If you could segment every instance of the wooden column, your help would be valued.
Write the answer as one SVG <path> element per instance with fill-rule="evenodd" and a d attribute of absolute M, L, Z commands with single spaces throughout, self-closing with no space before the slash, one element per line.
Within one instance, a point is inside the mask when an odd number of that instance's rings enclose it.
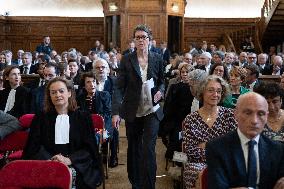
<path fill-rule="evenodd" d="M 184 20 L 183 18 L 185 10 L 186 0 L 104 0 L 102 1 L 105 17 L 105 24 L 108 16 L 118 15 L 120 18 L 119 28 L 120 32 L 120 44 L 116 44 L 123 50 L 128 48 L 128 43 L 133 37 L 133 30 L 137 24 L 146 24 L 150 26 L 152 30 L 154 39 L 156 40 L 158 45 L 162 41 L 168 41 L 168 16 L 178 16 L 182 18 L 181 29 L 182 34 L 180 39 L 181 49 L 183 49 L 183 30 Z M 178 7 L 178 10 L 173 10 L 173 6 Z M 105 28 L 105 32 L 109 30 L 108 28 Z M 105 39 L 106 43 L 109 39 Z M 111 9 L 117 7 L 117 9 Z M 107 38 L 107 34 L 104 36 Z"/>

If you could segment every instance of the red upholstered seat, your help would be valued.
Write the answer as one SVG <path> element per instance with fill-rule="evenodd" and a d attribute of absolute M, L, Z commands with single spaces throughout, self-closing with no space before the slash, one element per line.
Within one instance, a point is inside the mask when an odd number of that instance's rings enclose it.
<path fill-rule="evenodd" d="M 9 153 L 8 159 L 11 160 L 17 160 L 22 158 L 22 156 L 23 150 L 19 150 L 14 152 L 10 154 Z"/>
<path fill-rule="evenodd" d="M 34 114 L 25 114 L 19 118 L 20 126 L 25 130 L 15 131 L 12 133 L 8 135 L 1 141 L 0 142 L 0 152 L 4 154 L 5 155 L 1 158 L 4 158 L 4 161 L 7 162 L 11 160 L 21 159 L 22 155 L 22 151 L 24 148 L 26 144 L 28 137 L 29 134 L 27 130 L 26 132 L 26 129 L 30 127 Z"/>
<path fill-rule="evenodd" d="M 100 134 L 99 151 L 102 156 L 104 156 L 105 155 L 101 153 L 101 145 L 104 141 L 103 140 L 103 131 L 105 127 L 104 124 L 104 119 L 101 115 L 97 114 L 92 114 L 92 117 L 93 127 L 95 131 L 95 132 Z M 108 178 L 108 168 L 109 152 L 109 141 L 107 144 L 106 157 L 105 176 L 103 179 L 103 189 L 105 189 L 105 178 Z M 101 163 L 103 164 L 103 162 L 101 159 Z"/>
<path fill-rule="evenodd" d="M 70 189 L 71 185 L 71 179 L 72 177 L 68 167 L 60 162 L 51 161 L 33 160 L 17 160 L 9 163 L 3 167 L 0 171 L 0 189 L 11 189 L 15 187 L 18 188 L 49 188 L 51 187 L 63 189 Z"/>
<path fill-rule="evenodd" d="M 208 168 L 205 168 L 202 172 L 201 181 L 202 185 L 201 183 L 202 188 L 200 189 L 208 189 Z"/>
<path fill-rule="evenodd" d="M 29 128 L 32 122 L 34 115 L 35 114 L 26 114 L 24 115 L 19 118 L 20 126 L 24 128 Z"/>

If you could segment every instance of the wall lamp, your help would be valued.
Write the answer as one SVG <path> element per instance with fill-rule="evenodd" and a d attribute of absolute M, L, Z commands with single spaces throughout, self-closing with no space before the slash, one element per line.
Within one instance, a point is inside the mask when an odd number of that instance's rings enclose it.
<path fill-rule="evenodd" d="M 179 8 L 178 3 L 172 3 L 172 11 L 174 12 L 178 12 L 179 10 Z"/>
<path fill-rule="evenodd" d="M 113 12 L 111 11 L 117 11 L 118 9 L 118 5 L 117 7 L 116 3 L 112 2 L 110 3 L 109 4 L 109 11 Z"/>

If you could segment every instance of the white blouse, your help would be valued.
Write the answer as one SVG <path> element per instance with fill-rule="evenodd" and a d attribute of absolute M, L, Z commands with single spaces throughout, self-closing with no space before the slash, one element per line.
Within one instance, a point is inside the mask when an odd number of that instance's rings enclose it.
<path fill-rule="evenodd" d="M 69 117 L 67 114 L 61 114 L 63 115 L 58 115 L 56 119 L 55 128 L 55 144 L 68 144 L 69 142 L 69 132 L 70 128 Z"/>

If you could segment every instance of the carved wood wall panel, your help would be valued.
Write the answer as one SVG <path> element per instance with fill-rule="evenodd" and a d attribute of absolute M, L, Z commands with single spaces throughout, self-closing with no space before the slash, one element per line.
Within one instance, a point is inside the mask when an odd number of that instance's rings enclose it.
<path fill-rule="evenodd" d="M 4 45 L 0 41 L 0 49 L 11 49 L 14 55 L 18 49 L 22 49 L 26 51 L 34 51 L 37 45 L 38 45 L 42 42 L 43 36 L 48 35 L 51 37 L 51 42 L 54 49 L 59 53 L 72 47 L 76 48 L 84 54 L 85 54 L 95 45 L 95 40 L 99 40 L 104 43 L 104 18 L 75 18 L 53 17 L 8 17 L 3 25 L 0 19 L 0 27 L 5 24 L 5 40 Z M 3 36 L 1 31 L 0 37 Z"/>
<path fill-rule="evenodd" d="M 195 42 L 198 46 L 203 41 L 207 41 L 208 44 L 213 43 L 217 46 L 221 45 L 223 41 L 222 37 L 224 36 L 224 32 L 229 31 L 234 31 L 239 30 L 246 27 L 255 25 L 256 19 L 245 19 L 241 18 L 239 19 L 235 18 L 229 19 L 231 18 L 185 18 L 184 27 L 184 51 L 188 51 L 189 47 L 188 49 L 190 43 Z"/>

